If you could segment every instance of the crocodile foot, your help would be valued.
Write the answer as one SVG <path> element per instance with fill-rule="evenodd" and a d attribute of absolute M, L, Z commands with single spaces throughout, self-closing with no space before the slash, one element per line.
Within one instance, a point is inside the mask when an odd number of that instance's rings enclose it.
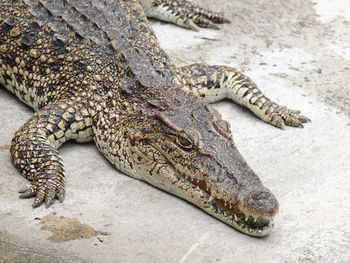
<path fill-rule="evenodd" d="M 138 0 L 147 16 L 173 23 L 179 26 L 197 31 L 199 31 L 199 27 L 216 29 L 220 28 L 215 24 L 222 23 L 231 23 L 227 18 L 226 20 L 222 14 L 204 9 L 193 3 L 189 2 L 185 0 Z"/>
<path fill-rule="evenodd" d="M 302 115 L 300 115 L 300 111 L 298 110 L 292 110 L 285 107 L 282 107 L 277 105 L 277 108 L 271 114 L 271 119 L 270 123 L 282 129 L 284 129 L 286 125 L 290 126 L 304 128 L 303 123 L 310 122 L 312 121 L 308 118 Z"/>
<path fill-rule="evenodd" d="M 44 176 L 38 178 L 38 180 L 32 181 L 31 185 L 24 188 L 19 191 L 20 195 L 18 196 L 21 198 L 27 198 L 35 196 L 34 204 L 32 205 L 34 209 L 39 206 L 44 202 L 45 202 L 46 207 L 49 207 L 53 202 L 56 197 L 62 204 L 65 197 L 64 182 L 58 178 L 48 178 Z"/>

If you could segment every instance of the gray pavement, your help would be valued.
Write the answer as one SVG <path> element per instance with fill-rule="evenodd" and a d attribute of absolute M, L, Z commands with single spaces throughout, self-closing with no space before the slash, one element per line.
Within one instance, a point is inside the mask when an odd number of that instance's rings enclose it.
<path fill-rule="evenodd" d="M 172 263 L 207 262 L 350 262 L 350 21 L 350 4 L 348 0 L 296 0 L 290 1 L 274 0 L 245 0 L 219 1 L 197 0 L 205 7 L 224 12 L 233 23 L 221 26 L 220 31 L 202 29 L 199 33 L 186 30 L 168 24 L 151 21 L 162 46 L 178 65 L 201 62 L 234 66 L 252 78 L 266 95 L 280 104 L 300 110 L 312 120 L 304 129 L 289 128 L 281 130 L 264 123 L 241 107 L 225 101 L 214 105 L 231 124 L 233 136 L 240 151 L 265 184 L 276 196 L 280 203 L 280 211 L 276 217 L 274 232 L 267 237 L 259 239 L 249 237 L 238 232 L 186 202 L 118 172 L 106 161 L 93 144 L 66 143 L 60 150 L 67 170 L 66 199 L 63 204 L 56 203 L 50 208 L 40 207 L 35 210 L 31 208 L 32 199 L 20 200 L 16 192 L 28 182 L 17 173 L 10 160 L 9 145 L 13 134 L 32 114 L 32 110 L 21 103 L 4 89 L 0 89 L 0 262 L 168 262 Z"/>

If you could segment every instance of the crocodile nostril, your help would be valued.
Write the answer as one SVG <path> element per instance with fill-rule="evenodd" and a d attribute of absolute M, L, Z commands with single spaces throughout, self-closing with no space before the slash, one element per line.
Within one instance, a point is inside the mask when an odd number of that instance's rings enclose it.
<path fill-rule="evenodd" d="M 258 192 L 252 193 L 250 197 L 251 197 L 252 200 L 257 201 L 264 201 L 270 199 L 271 194 L 265 191 L 261 192 Z"/>
<path fill-rule="evenodd" d="M 260 193 L 256 193 L 252 194 L 251 198 L 254 200 L 259 201 L 264 199 L 268 199 L 269 198 L 269 194 L 266 192 L 258 192 Z"/>

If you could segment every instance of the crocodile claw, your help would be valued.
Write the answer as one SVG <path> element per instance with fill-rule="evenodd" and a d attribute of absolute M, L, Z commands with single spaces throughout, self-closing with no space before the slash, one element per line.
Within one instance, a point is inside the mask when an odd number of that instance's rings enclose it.
<path fill-rule="evenodd" d="M 61 204 L 64 200 L 65 196 L 65 192 L 63 183 L 50 179 L 42 179 L 31 184 L 31 185 L 24 188 L 19 191 L 19 198 L 29 198 L 35 196 L 35 198 L 32 207 L 35 208 L 39 206 L 45 202 L 45 205 L 47 208 L 53 204 L 55 198 L 57 198 Z"/>
<path fill-rule="evenodd" d="M 167 0 L 160 2 L 153 0 L 143 0 L 138 2 L 140 2 L 146 14 L 147 15 L 164 21 L 171 22 L 179 26 L 197 31 L 199 31 L 199 27 L 215 29 L 220 29 L 216 24 L 227 23 L 231 22 L 227 19 L 220 13 L 215 12 L 204 9 L 193 3 L 186 1 L 173 1 Z"/>
<path fill-rule="evenodd" d="M 285 129 L 285 125 L 291 126 L 294 127 L 304 128 L 303 123 L 311 122 L 311 120 L 305 116 L 301 115 L 299 110 L 295 110 L 287 109 L 286 107 L 282 107 L 278 106 L 278 107 L 272 114 L 271 124 L 272 124 L 282 129 Z"/>
<path fill-rule="evenodd" d="M 216 24 L 226 23 L 230 23 L 229 19 L 224 18 L 222 14 L 206 10 L 203 9 L 198 7 L 196 8 L 192 8 L 188 11 L 185 6 L 183 13 L 184 11 L 184 15 L 188 18 L 186 19 L 189 20 L 193 23 L 188 23 L 190 29 L 197 31 L 199 31 L 198 27 L 207 28 L 218 30 L 220 29 Z"/>

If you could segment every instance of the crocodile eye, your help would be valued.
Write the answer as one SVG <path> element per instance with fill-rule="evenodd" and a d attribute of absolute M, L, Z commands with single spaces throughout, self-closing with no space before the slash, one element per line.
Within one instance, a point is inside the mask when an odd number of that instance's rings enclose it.
<path fill-rule="evenodd" d="M 178 136 L 177 139 L 177 143 L 182 147 L 186 149 L 190 149 L 192 148 L 192 144 L 191 141 L 186 138 L 182 136 Z"/>

